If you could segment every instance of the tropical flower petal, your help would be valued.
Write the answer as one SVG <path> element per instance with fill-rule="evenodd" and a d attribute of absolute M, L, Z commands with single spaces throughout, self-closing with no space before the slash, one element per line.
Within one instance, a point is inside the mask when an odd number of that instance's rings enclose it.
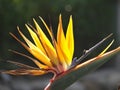
<path fill-rule="evenodd" d="M 74 50 L 74 40 L 73 29 L 73 25 L 72 16 L 70 16 L 70 18 L 67 30 L 66 34 L 66 38 L 67 46 L 69 48 L 70 56 L 70 60 L 69 58 L 70 62 L 69 60 L 70 65 L 72 61 L 71 61 L 73 56 Z"/>
<path fill-rule="evenodd" d="M 24 64 L 19 62 L 11 61 L 6 61 L 8 62 L 15 65 L 19 66 L 20 68 L 29 69 L 40 69 L 38 68 Z"/>
<path fill-rule="evenodd" d="M 44 48 L 47 54 L 50 59 L 51 62 L 56 65 L 58 64 L 58 61 L 56 52 L 53 46 L 47 37 L 42 30 L 38 24 L 35 20 L 35 19 L 32 20 L 34 21 L 37 31 L 37 32 L 41 42 L 42 42 Z"/>
<path fill-rule="evenodd" d="M 23 56 L 31 60 L 41 69 L 48 69 L 49 67 L 48 66 L 43 64 L 37 60 L 25 54 L 12 50 L 11 50 L 13 53 Z M 17 62 L 9 61 L 7 61 L 14 64 L 18 66 L 22 66 L 27 67 L 30 69 L 31 66 L 25 65 Z M 33 67 L 32 68 L 33 70 Z"/>
<path fill-rule="evenodd" d="M 30 27 L 26 24 L 26 26 L 30 34 L 36 45 L 45 55 L 46 53 L 38 37 L 35 32 L 32 31 Z"/>
<path fill-rule="evenodd" d="M 65 60 L 65 58 L 63 54 L 61 49 L 57 43 L 55 43 L 56 47 L 57 55 L 58 55 L 58 59 L 60 63 L 59 65 L 63 66 L 64 67 L 60 69 L 66 70 L 68 66 Z"/>
<path fill-rule="evenodd" d="M 51 68 L 52 65 L 49 58 L 37 47 L 23 35 L 23 34 L 18 28 L 18 30 L 20 34 L 26 42 L 30 48 L 28 49 L 27 50 L 35 57 L 46 65 L 50 66 Z"/>
<path fill-rule="evenodd" d="M 3 73 L 15 75 L 42 75 L 48 73 L 42 70 L 32 70 L 22 69 L 18 69 L 16 70 L 11 70 L 3 72 Z"/>
<path fill-rule="evenodd" d="M 114 40 L 112 40 L 112 42 L 100 53 L 99 56 L 103 54 L 109 49 L 112 44 L 113 44 Z"/>
<path fill-rule="evenodd" d="M 53 35 L 51 31 L 45 22 L 41 17 L 39 17 L 45 26 L 51 38 L 53 38 Z"/>
<path fill-rule="evenodd" d="M 68 66 L 70 65 L 70 61 L 69 63 L 70 60 L 69 60 L 71 56 L 70 57 L 70 53 L 68 49 L 65 37 L 63 30 L 62 23 L 61 15 L 60 14 L 59 19 L 58 29 L 57 36 L 57 42 L 59 46 L 59 47 L 61 50 L 61 54 L 63 54 L 64 59 Z"/>
<path fill-rule="evenodd" d="M 63 32 L 62 19 L 60 14 L 59 19 L 58 27 L 57 36 L 57 42 L 59 45 L 60 47 L 61 43 L 62 41 L 62 44 L 66 43 L 65 38 L 64 32 Z"/>
<path fill-rule="evenodd" d="M 48 66 L 45 65 L 39 62 L 39 65 L 36 59 L 33 59 L 33 58 L 22 53 L 16 51 L 10 50 L 11 51 L 14 53 L 18 54 L 27 58 L 31 60 L 40 68 L 48 69 Z M 24 48 L 30 52 L 30 50 L 28 46 L 21 41 L 14 35 L 11 33 L 10 32 L 11 36 L 13 36 Z"/>

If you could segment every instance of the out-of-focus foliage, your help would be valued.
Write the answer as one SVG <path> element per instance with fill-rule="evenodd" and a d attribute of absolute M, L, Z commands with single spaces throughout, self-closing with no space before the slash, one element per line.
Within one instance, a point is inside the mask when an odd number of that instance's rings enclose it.
<path fill-rule="evenodd" d="M 11 54 L 12 53 L 8 52 L 8 49 L 12 49 L 17 50 L 22 52 L 23 48 L 7 33 L 11 32 L 17 35 L 19 35 L 15 32 L 17 32 L 16 26 L 18 25 L 26 35 L 27 33 L 27 31 L 24 26 L 25 23 L 32 23 L 32 18 L 35 18 L 42 26 L 42 24 L 39 19 L 38 16 L 41 16 L 49 25 L 50 23 L 52 24 L 54 33 L 56 33 L 58 18 L 59 14 L 61 13 L 63 17 L 64 20 L 63 21 L 64 26 L 67 26 L 68 20 L 70 15 L 73 15 L 74 26 L 75 46 L 75 56 L 80 56 L 83 50 L 83 49 L 87 49 L 91 47 L 96 43 L 109 34 L 112 33 L 116 34 L 115 22 L 116 16 L 116 1 L 114 0 L 67 0 L 20 0 L 0 0 L 0 47 L 0 58 L 4 59 L 16 57 L 18 59 L 16 60 L 21 59 L 15 56 L 17 55 Z"/>

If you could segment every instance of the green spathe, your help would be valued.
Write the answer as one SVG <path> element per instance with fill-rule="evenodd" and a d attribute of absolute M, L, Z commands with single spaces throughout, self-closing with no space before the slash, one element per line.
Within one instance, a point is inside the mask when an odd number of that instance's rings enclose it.
<path fill-rule="evenodd" d="M 83 76 L 96 69 L 102 65 L 106 62 L 110 60 L 109 58 L 110 58 L 115 55 L 119 53 L 120 53 L 120 47 L 117 48 L 104 54 L 100 56 L 98 56 L 87 61 L 79 65 L 74 68 L 73 68 L 65 73 L 60 75 L 61 76 L 56 77 L 54 81 L 50 83 L 49 89 L 47 90 L 63 90 L 72 84 Z"/>

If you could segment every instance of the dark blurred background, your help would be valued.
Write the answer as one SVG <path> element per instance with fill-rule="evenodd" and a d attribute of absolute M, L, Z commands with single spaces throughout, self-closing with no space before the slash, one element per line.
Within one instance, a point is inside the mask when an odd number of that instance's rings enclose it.
<path fill-rule="evenodd" d="M 22 40 L 20 36 L 18 35 L 17 28 L 15 27 L 19 26 L 21 30 L 25 35 L 29 37 L 29 33 L 25 27 L 25 23 L 29 23 L 33 25 L 34 26 L 32 19 L 35 18 L 41 26 L 45 32 L 46 32 L 45 28 L 41 22 L 38 16 L 41 16 L 46 22 L 50 27 L 51 24 L 55 35 L 57 30 L 58 20 L 59 15 L 62 14 L 63 24 L 65 32 L 66 32 L 67 24 L 68 24 L 69 16 L 72 15 L 73 17 L 74 30 L 75 42 L 75 52 L 74 57 L 78 57 L 82 54 L 84 49 L 88 49 L 94 45 L 105 37 L 111 33 L 114 35 L 110 38 L 114 38 L 115 40 L 114 44 L 112 46 L 109 50 L 113 49 L 119 45 L 120 39 L 119 41 L 120 34 L 120 30 L 119 25 L 120 21 L 119 20 L 120 11 L 119 1 L 115 0 L 51 0 L 22 0 L 0 0 L 0 60 L 1 62 L 0 67 L 2 70 L 5 69 L 11 69 L 15 66 L 5 62 L 3 61 L 9 60 L 13 60 L 33 65 L 33 63 L 20 56 L 16 55 L 11 52 L 7 51 L 10 49 L 16 50 L 22 52 L 27 53 L 27 51 L 15 40 L 9 35 L 9 32 L 11 32 L 18 36 L 21 40 Z M 117 67 L 117 70 L 119 67 L 118 62 L 120 65 L 119 56 L 116 57 L 113 57 L 111 61 L 102 66 L 102 70 L 105 68 L 113 68 Z M 110 39 L 95 51 L 87 58 L 84 61 L 97 55 L 105 48 L 112 39 Z M 104 90 L 102 89 L 94 89 L 97 90 Z M 39 90 L 37 89 L 30 89 L 33 90 Z M 112 90 L 114 89 L 110 89 L 108 90 Z"/>

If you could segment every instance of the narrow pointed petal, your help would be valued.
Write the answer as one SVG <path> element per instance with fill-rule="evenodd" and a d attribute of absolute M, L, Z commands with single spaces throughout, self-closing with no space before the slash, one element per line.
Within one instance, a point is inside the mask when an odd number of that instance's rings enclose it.
<path fill-rule="evenodd" d="M 58 29 L 57 36 L 57 42 L 61 50 L 61 54 L 63 54 L 64 59 L 68 66 L 69 64 L 70 66 L 70 62 L 69 61 L 71 60 L 69 60 L 71 56 L 70 57 L 70 52 L 69 52 L 65 38 L 64 31 L 63 33 L 62 20 L 61 16 L 60 14 L 59 19 Z"/>
<path fill-rule="evenodd" d="M 25 69 L 38 69 L 40 68 L 33 67 L 19 62 L 11 61 L 6 61 L 10 63 L 18 66 Z"/>
<path fill-rule="evenodd" d="M 52 63 L 51 63 L 49 58 L 44 55 L 39 49 L 31 49 L 30 47 L 29 51 L 33 56 L 39 60 L 46 65 L 50 67 L 52 67 Z"/>
<path fill-rule="evenodd" d="M 27 44 L 31 49 L 36 49 L 37 48 L 31 41 L 26 38 L 22 32 L 18 29 L 18 31 Z M 41 52 L 42 52 L 42 51 L 41 50 Z"/>
<path fill-rule="evenodd" d="M 18 52 L 13 50 L 8 50 L 14 53 L 22 56 L 27 58 L 31 60 L 41 69 L 48 69 L 48 66 L 45 65 L 33 58 L 23 53 Z M 35 69 L 35 68 L 24 64 L 17 62 L 9 61 L 7 62 L 12 63 L 18 66 L 30 69 L 30 68 Z M 28 50 L 29 52 L 29 49 Z"/>
<path fill-rule="evenodd" d="M 46 53 L 38 37 L 35 32 L 32 31 L 30 27 L 26 24 L 26 26 L 33 40 L 38 48 L 45 54 L 46 54 Z"/>
<path fill-rule="evenodd" d="M 53 64 L 57 65 L 58 64 L 57 55 L 55 50 L 53 46 L 47 37 L 42 30 L 38 24 L 35 20 L 35 19 L 32 20 L 34 21 L 38 34 L 40 39 L 46 52 L 50 59 Z"/>
<path fill-rule="evenodd" d="M 72 60 L 71 62 L 73 56 L 74 50 L 74 40 L 73 29 L 73 25 L 72 16 L 70 16 L 70 18 L 67 30 L 66 34 L 66 38 L 67 46 L 69 50 L 70 54 L 70 59 L 69 63 L 71 64 Z"/>
<path fill-rule="evenodd" d="M 23 37 L 27 44 L 28 44 L 28 46 L 24 44 L 23 42 L 22 42 L 13 35 L 11 35 L 25 47 L 25 49 L 27 49 L 35 57 L 46 65 L 50 66 L 51 68 L 52 64 L 50 63 L 50 59 L 38 48 L 27 39 L 18 28 L 20 35 Z M 29 46 L 29 47 L 28 46 Z M 29 48 L 30 47 L 30 48 Z"/>
<path fill-rule="evenodd" d="M 45 22 L 41 17 L 39 17 L 41 21 L 42 21 L 46 28 L 51 38 L 53 37 L 52 34 L 51 30 L 49 28 Z"/>
<path fill-rule="evenodd" d="M 57 41 L 60 46 L 61 40 L 63 44 L 66 43 L 65 38 L 64 32 L 63 32 L 62 19 L 60 14 L 59 19 L 58 27 L 57 36 Z"/>
<path fill-rule="evenodd" d="M 112 42 L 100 53 L 99 56 L 103 54 L 109 49 L 112 44 L 113 44 L 114 40 L 112 40 Z"/>
<path fill-rule="evenodd" d="M 98 56 L 83 63 L 78 65 L 74 68 L 71 69 L 65 73 L 60 75 L 61 76 L 56 77 L 56 79 L 52 82 L 50 84 L 48 88 L 46 89 L 51 90 L 63 90 L 72 84 L 76 81 L 90 72 L 96 69 L 109 60 L 109 58 L 117 54 L 120 54 L 120 47 L 119 47 L 115 49 L 106 53 L 101 55 L 102 56 Z"/>
<path fill-rule="evenodd" d="M 43 64 L 37 60 L 25 54 L 12 50 L 10 50 L 14 53 L 20 55 L 27 58 L 31 60 L 41 69 L 48 69 L 48 66 L 47 66 Z"/>
<path fill-rule="evenodd" d="M 64 70 L 66 70 L 68 66 L 68 65 L 65 60 L 65 58 L 60 47 L 59 48 L 59 44 L 58 46 L 56 42 L 55 44 L 56 46 L 57 56 L 58 54 L 58 59 L 60 63 L 63 67 Z"/>
<path fill-rule="evenodd" d="M 42 75 L 47 73 L 47 72 L 40 70 L 33 70 L 21 69 L 16 69 L 18 70 L 13 70 L 5 71 L 1 72 L 4 73 L 14 75 Z"/>

